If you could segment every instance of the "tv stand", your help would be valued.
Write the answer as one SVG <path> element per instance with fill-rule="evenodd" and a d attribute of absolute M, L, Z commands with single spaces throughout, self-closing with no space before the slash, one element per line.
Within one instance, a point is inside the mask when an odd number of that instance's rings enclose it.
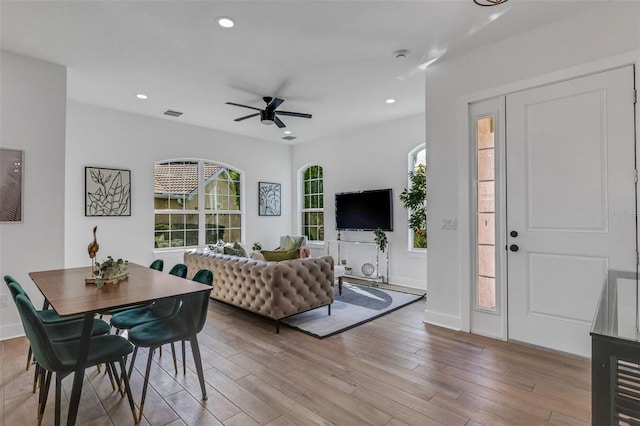
<path fill-rule="evenodd" d="M 334 256 L 337 264 L 345 267 L 345 273 L 344 277 L 367 281 L 374 284 L 389 283 L 389 245 L 382 254 L 374 241 L 332 240 L 328 242 L 328 255 Z"/>

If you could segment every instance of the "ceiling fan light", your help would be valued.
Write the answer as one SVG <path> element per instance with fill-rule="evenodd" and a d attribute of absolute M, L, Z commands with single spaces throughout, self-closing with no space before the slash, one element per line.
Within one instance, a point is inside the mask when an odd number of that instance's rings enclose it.
<path fill-rule="evenodd" d="M 263 110 L 260 113 L 261 123 L 265 125 L 270 125 L 274 124 L 274 115 L 275 115 L 273 111 Z"/>

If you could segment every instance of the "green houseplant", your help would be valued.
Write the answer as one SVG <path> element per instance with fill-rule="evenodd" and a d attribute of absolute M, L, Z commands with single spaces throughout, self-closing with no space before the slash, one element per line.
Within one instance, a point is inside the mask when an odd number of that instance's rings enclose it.
<path fill-rule="evenodd" d="M 108 256 L 106 260 L 101 263 L 97 262 L 95 263 L 96 269 L 93 274 L 96 286 L 99 288 L 103 287 L 105 284 L 110 283 L 116 284 L 120 281 L 128 277 L 128 261 L 122 259 L 114 260 L 112 256 Z"/>
<path fill-rule="evenodd" d="M 386 248 L 388 244 L 388 239 L 386 233 L 379 228 L 377 228 L 377 229 L 373 231 L 375 236 L 375 242 L 381 252 L 385 252 Z"/>
<path fill-rule="evenodd" d="M 426 213 L 425 209 L 426 197 L 426 166 L 420 163 L 414 171 L 409 172 L 410 188 L 405 188 L 400 195 L 400 199 L 403 205 L 410 213 L 408 224 L 410 228 L 414 231 L 414 248 L 427 248 L 426 221 Z"/>

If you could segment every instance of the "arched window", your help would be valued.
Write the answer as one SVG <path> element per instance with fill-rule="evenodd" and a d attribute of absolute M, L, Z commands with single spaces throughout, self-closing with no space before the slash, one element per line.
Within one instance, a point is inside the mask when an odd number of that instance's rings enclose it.
<path fill-rule="evenodd" d="M 408 187 L 400 197 L 405 205 L 409 204 L 408 210 L 409 234 L 409 250 L 421 250 L 427 248 L 426 217 L 426 144 L 421 144 L 410 152 L 408 158 L 408 164 L 409 178 Z"/>
<path fill-rule="evenodd" d="M 169 161 L 156 163 L 154 167 L 154 178 L 155 248 L 192 247 L 215 243 L 219 240 L 230 242 L 242 241 L 241 180 L 240 172 L 215 162 L 202 160 L 186 160 L 184 161 Z"/>
<path fill-rule="evenodd" d="M 312 165 L 302 170 L 301 177 L 301 228 L 302 235 L 305 235 L 309 241 L 324 241 L 324 216 L 323 193 L 323 167 L 316 165 Z"/>

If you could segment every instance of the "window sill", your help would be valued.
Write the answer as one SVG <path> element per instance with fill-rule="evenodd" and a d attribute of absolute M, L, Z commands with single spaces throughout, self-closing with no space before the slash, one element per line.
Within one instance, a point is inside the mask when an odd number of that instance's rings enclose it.
<path fill-rule="evenodd" d="M 408 257 L 417 258 L 426 258 L 427 254 L 427 249 L 408 249 L 407 252 Z"/>

